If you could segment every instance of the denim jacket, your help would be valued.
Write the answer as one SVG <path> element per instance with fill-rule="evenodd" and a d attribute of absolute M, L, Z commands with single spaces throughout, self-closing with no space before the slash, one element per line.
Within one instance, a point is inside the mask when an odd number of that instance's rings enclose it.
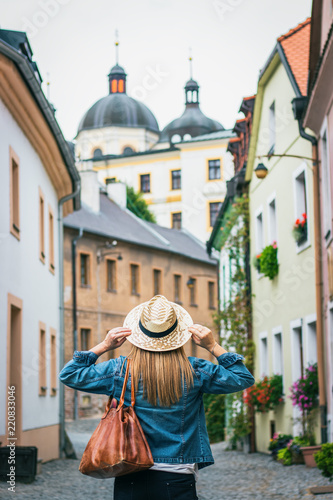
<path fill-rule="evenodd" d="M 203 393 L 222 394 L 238 392 L 253 385 L 255 379 L 242 362 L 244 356 L 234 353 L 224 353 L 217 358 L 218 364 L 205 360 L 192 357 L 188 358 L 194 370 L 194 384 L 189 390 L 184 383 L 183 394 L 179 401 L 169 407 L 152 406 L 147 400 L 143 398 L 142 382 L 139 381 L 135 404 L 135 412 L 141 424 L 152 453 L 155 463 L 198 463 L 199 469 L 214 463 L 207 432 L 203 402 Z M 112 395 L 119 401 L 125 375 L 126 361 L 121 373 L 121 367 L 126 358 L 122 356 L 95 364 L 98 356 L 91 351 L 74 351 L 73 359 L 66 364 L 59 374 L 59 378 L 66 386 L 89 393 Z M 130 406 L 130 388 L 131 380 L 129 376 L 125 399 L 125 406 Z"/>

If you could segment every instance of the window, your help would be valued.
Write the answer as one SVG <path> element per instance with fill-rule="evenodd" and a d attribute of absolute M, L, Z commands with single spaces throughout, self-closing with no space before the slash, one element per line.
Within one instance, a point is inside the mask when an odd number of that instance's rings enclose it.
<path fill-rule="evenodd" d="M 278 374 L 283 375 L 283 360 L 282 339 L 282 333 L 280 329 L 276 329 L 278 330 L 273 330 L 273 350 L 274 354 L 273 359 L 273 368 L 274 374 Z"/>
<path fill-rule="evenodd" d="M 46 358 L 46 327 L 44 323 L 40 322 L 39 325 L 39 395 L 44 396 L 46 395 L 46 365 L 47 367 Z"/>
<path fill-rule="evenodd" d="M 210 202 L 209 205 L 209 211 L 210 223 L 210 227 L 213 227 L 217 218 L 221 206 L 221 202 Z"/>
<path fill-rule="evenodd" d="M 45 262 L 45 238 L 44 217 L 44 196 L 40 188 L 39 189 L 39 255 L 40 259 L 44 264 Z"/>
<path fill-rule="evenodd" d="M 313 364 L 317 362 L 317 342 L 316 325 L 316 321 L 309 321 L 311 322 L 307 322 L 306 335 L 306 359 L 307 365 L 309 364 Z"/>
<path fill-rule="evenodd" d="M 103 156 L 102 150 L 100 148 L 96 148 L 93 152 L 93 157 L 94 159 L 99 158 Z"/>
<path fill-rule="evenodd" d="M 132 155 L 130 154 L 134 153 L 134 151 L 132 147 L 128 146 L 124 147 L 123 151 L 123 155 Z"/>
<path fill-rule="evenodd" d="M 293 351 L 292 357 L 293 361 L 292 365 L 293 375 L 293 380 L 300 378 L 300 376 L 304 374 L 304 351 L 303 334 L 301 320 L 300 320 L 298 325 L 294 325 L 292 328 L 292 333 Z"/>
<path fill-rule="evenodd" d="M 14 151 L 10 147 L 10 231 L 19 241 L 20 237 L 20 229 L 19 206 L 19 160 Z"/>
<path fill-rule="evenodd" d="M 209 309 L 215 309 L 215 283 L 210 281 L 208 283 L 208 305 Z"/>
<path fill-rule="evenodd" d="M 306 169 L 305 171 L 306 165 L 302 165 L 294 174 L 294 185 L 295 207 L 295 216 L 294 223 L 298 218 L 301 222 L 303 219 L 303 214 L 308 215 L 307 200 L 307 190 Z M 308 243 L 309 229 L 309 221 L 307 217 L 307 222 L 305 226 L 305 231 L 304 238 L 297 243 L 297 246 L 301 249 Z"/>
<path fill-rule="evenodd" d="M 144 193 L 149 193 L 150 191 L 150 174 L 142 174 L 144 175 L 140 175 L 140 191 Z"/>
<path fill-rule="evenodd" d="M 161 294 L 162 290 L 161 282 L 162 278 L 162 271 L 158 269 L 153 269 L 153 283 L 154 295 L 157 295 Z"/>
<path fill-rule="evenodd" d="M 174 302 L 179 303 L 181 303 L 181 275 L 175 274 L 174 277 Z"/>
<path fill-rule="evenodd" d="M 211 160 L 208 160 L 208 176 L 209 180 L 217 180 L 221 179 L 221 176 L 220 159 L 215 159 Z"/>
<path fill-rule="evenodd" d="M 116 182 L 116 177 L 109 177 L 105 179 L 105 181 L 106 185 L 111 184 Z"/>
<path fill-rule="evenodd" d="M 57 387 L 57 359 L 56 352 L 57 354 L 56 348 L 57 350 L 56 341 L 56 330 L 52 328 L 50 330 L 50 370 L 51 394 L 53 397 L 56 393 Z"/>
<path fill-rule="evenodd" d="M 172 190 L 182 189 L 181 188 L 181 170 L 174 170 L 172 172 L 171 170 L 172 183 L 172 187 L 171 185 Z"/>
<path fill-rule="evenodd" d="M 107 274 L 107 291 L 110 292 L 115 292 L 116 290 L 116 260 L 111 259 L 107 259 L 106 261 L 106 265 L 107 269 L 106 268 Z"/>
<path fill-rule="evenodd" d="M 90 254 L 80 253 L 80 280 L 81 286 L 89 286 L 90 284 Z"/>
<path fill-rule="evenodd" d="M 272 243 L 277 240 L 277 226 L 276 205 L 276 200 L 274 196 L 268 203 L 268 220 L 269 238 L 269 242 Z"/>
<path fill-rule="evenodd" d="M 329 155 L 328 148 L 327 135 L 327 131 L 326 129 L 322 136 L 321 141 L 321 151 L 322 173 L 322 181 L 323 203 L 323 233 L 326 239 L 328 239 L 331 233 L 331 219 L 332 217 L 330 187 L 330 182 Z"/>
<path fill-rule="evenodd" d="M 85 328 L 81 328 L 80 331 L 80 350 L 85 351 L 89 350 L 90 349 L 91 339 L 91 329 Z"/>
<path fill-rule="evenodd" d="M 118 83 L 116 79 L 113 79 L 111 82 L 111 91 L 112 93 L 116 93 L 117 91 L 117 83 Z"/>
<path fill-rule="evenodd" d="M 192 283 L 189 290 L 190 290 L 190 305 L 192 306 L 196 306 L 196 300 L 197 284 L 197 280 L 194 278 L 192 278 Z"/>
<path fill-rule="evenodd" d="M 276 125 L 275 106 L 275 102 L 274 100 L 269 109 L 269 154 L 274 152 L 275 143 L 276 139 Z"/>
<path fill-rule="evenodd" d="M 264 334 L 260 336 L 260 365 L 260 371 L 261 369 L 260 375 L 263 376 L 268 375 L 268 353 L 267 338 L 267 334 Z"/>
<path fill-rule="evenodd" d="M 53 212 L 50 206 L 49 207 L 49 264 L 51 272 L 54 272 L 55 268 L 54 257 L 54 217 Z"/>
<path fill-rule="evenodd" d="M 264 240 L 263 219 L 263 214 L 261 210 L 260 212 L 258 212 L 255 219 L 256 231 L 256 252 L 259 253 L 263 250 L 264 246 Z"/>
<path fill-rule="evenodd" d="M 182 216 L 181 212 L 175 212 L 177 213 L 172 213 L 172 228 L 177 229 L 181 229 Z"/>
<path fill-rule="evenodd" d="M 135 264 L 130 264 L 130 269 L 131 289 L 131 294 L 134 295 L 139 295 L 139 265 Z"/>

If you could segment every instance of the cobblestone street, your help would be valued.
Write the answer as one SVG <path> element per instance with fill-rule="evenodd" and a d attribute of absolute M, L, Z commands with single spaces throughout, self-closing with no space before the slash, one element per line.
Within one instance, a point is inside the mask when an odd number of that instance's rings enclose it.
<path fill-rule="evenodd" d="M 314 496 L 307 491 L 310 486 L 328 485 L 329 481 L 324 479 L 318 469 L 309 469 L 302 465 L 297 465 L 286 467 L 273 461 L 269 455 L 261 454 L 246 454 L 234 451 L 225 451 L 223 443 L 212 445 L 216 465 L 201 470 L 197 487 L 199 500 L 265 500 L 286 499 L 290 500 L 313 499 L 333 500 L 333 494 L 319 495 Z M 82 475 L 78 470 L 81 455 L 91 434 L 98 424 L 99 419 L 84 419 L 77 424 L 73 422 L 66 422 L 66 429 L 76 451 L 78 459 L 61 459 L 42 464 L 42 472 L 36 476 L 36 480 L 31 484 L 16 483 L 16 493 L 9 493 L 4 482 L 0 483 L 0 498 L 4 500 L 15 498 L 17 500 L 26 499 L 33 500 L 37 499 L 54 500 L 74 500 L 83 498 L 101 500 L 113 500 L 113 480 L 98 480 Z"/>

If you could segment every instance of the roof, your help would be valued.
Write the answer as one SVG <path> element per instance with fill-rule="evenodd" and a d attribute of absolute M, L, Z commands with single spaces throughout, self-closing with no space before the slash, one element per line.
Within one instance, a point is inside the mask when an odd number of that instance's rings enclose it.
<path fill-rule="evenodd" d="M 216 261 L 210 258 L 207 253 L 204 244 L 186 231 L 167 228 L 140 219 L 127 209 L 123 209 L 111 200 L 108 197 L 104 192 L 100 192 L 100 213 L 93 213 L 83 202 L 81 209 L 68 215 L 64 219 L 64 227 L 80 228 L 89 233 L 101 236 L 108 237 L 132 244 L 179 255 L 211 265 L 216 265 Z"/>
<path fill-rule="evenodd" d="M 91 158 L 80 161 L 84 161 L 91 162 L 89 161 L 98 162 L 108 160 L 114 160 L 126 158 L 126 159 L 134 157 L 138 157 L 148 155 L 168 153 L 172 152 L 179 151 L 179 148 L 178 148 L 173 145 L 169 146 L 171 147 L 160 149 L 154 149 L 126 154 L 117 155 L 111 154 L 102 155 L 95 158 Z"/>
<path fill-rule="evenodd" d="M 225 130 L 221 130 L 207 134 L 200 135 L 192 138 L 188 140 L 181 141 L 177 144 L 194 142 L 212 140 L 234 137 L 235 134 L 233 133 L 232 129 L 226 129 L 228 130 L 223 129 Z"/>
<path fill-rule="evenodd" d="M 307 93 L 308 73 L 310 48 L 310 40 L 311 18 L 310 17 L 284 35 L 278 38 L 278 43 L 280 43 L 283 49 L 290 67 L 301 93 L 304 97 Z"/>
<path fill-rule="evenodd" d="M 25 83 L 41 112 L 56 142 L 72 183 L 73 192 L 77 190 L 77 195 L 73 198 L 74 211 L 80 207 L 80 177 L 75 166 L 74 158 L 71 150 L 63 135 L 55 116 L 53 107 L 46 98 L 41 88 L 41 77 L 36 63 L 32 59 L 32 51 L 26 33 L 18 31 L 0 29 L 0 52 L 13 62 L 18 69 Z"/>
<path fill-rule="evenodd" d="M 156 118 L 146 105 L 130 97 L 125 93 L 111 93 L 97 101 L 85 114 L 81 120 L 78 128 L 78 132 L 88 129 L 92 129 L 115 126 L 117 127 L 140 128 L 150 130 L 159 134 L 159 127 Z"/>

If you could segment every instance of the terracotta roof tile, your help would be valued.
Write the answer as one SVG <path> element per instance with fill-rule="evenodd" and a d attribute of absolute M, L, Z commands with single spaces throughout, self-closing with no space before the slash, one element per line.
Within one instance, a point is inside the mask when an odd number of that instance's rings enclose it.
<path fill-rule="evenodd" d="M 306 95 L 307 93 L 308 72 L 309 62 L 310 40 L 310 28 L 311 18 L 308 18 L 302 23 L 287 32 L 286 34 L 279 37 L 277 41 L 281 44 L 291 69 L 302 95 Z"/>

